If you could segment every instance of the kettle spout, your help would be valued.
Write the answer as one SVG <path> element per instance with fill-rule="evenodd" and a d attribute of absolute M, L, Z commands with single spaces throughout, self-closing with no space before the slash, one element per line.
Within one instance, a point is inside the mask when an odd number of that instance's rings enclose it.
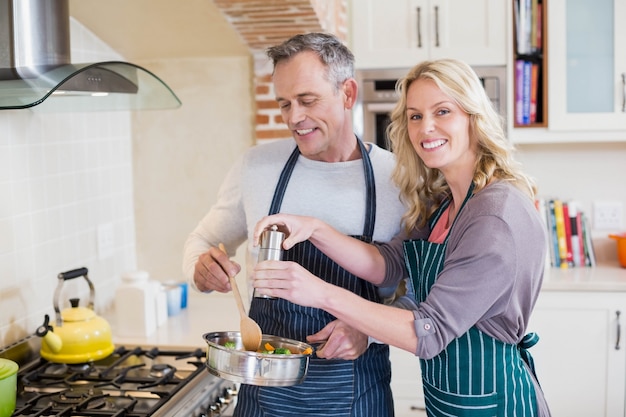
<path fill-rule="evenodd" d="M 46 313 L 45 317 L 44 322 L 41 326 L 39 326 L 35 333 L 38 336 L 43 338 L 43 341 L 47 346 L 53 353 L 57 353 L 61 350 L 62 346 L 62 342 L 61 337 L 54 333 L 52 326 L 49 325 L 49 317 Z"/>

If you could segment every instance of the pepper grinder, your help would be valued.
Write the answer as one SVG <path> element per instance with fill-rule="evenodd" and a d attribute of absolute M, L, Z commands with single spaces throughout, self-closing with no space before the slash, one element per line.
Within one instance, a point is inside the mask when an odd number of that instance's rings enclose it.
<path fill-rule="evenodd" d="M 285 236 L 283 232 L 278 231 L 278 225 L 273 225 L 262 233 L 261 237 L 259 253 L 258 254 L 258 262 L 269 260 L 282 260 L 282 255 L 283 253 L 282 246 Z M 276 298 L 270 296 L 257 294 L 255 289 L 253 296 L 257 298 L 262 298 L 271 299 Z"/>

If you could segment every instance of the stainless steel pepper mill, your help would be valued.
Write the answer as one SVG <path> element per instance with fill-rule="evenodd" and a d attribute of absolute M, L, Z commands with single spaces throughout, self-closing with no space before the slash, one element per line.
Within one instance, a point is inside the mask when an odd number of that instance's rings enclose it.
<path fill-rule="evenodd" d="M 282 246 L 285 236 L 283 232 L 278 231 L 278 225 L 272 225 L 271 227 L 263 232 L 261 236 L 260 247 L 258 255 L 258 262 L 269 260 L 282 260 L 283 251 Z M 276 298 L 265 295 L 257 294 L 256 289 L 255 290 L 253 296 L 259 298 L 264 298 L 271 299 Z"/>

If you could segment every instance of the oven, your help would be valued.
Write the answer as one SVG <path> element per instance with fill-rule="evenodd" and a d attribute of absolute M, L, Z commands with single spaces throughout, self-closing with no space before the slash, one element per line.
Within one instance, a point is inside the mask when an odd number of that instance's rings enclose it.
<path fill-rule="evenodd" d="M 219 378 L 209 373 L 206 368 L 206 350 L 191 348 L 163 348 L 144 346 L 128 346 L 116 345 L 113 353 L 107 357 L 93 362 L 74 364 L 62 364 L 47 361 L 39 356 L 40 339 L 35 337 L 26 339 L 0 351 L 0 356 L 15 360 L 19 366 L 16 408 L 13 417 L 30 416 L 69 416 L 170 417 L 174 416 L 203 417 L 232 416 L 236 402 L 237 384 Z"/>
<path fill-rule="evenodd" d="M 410 69 L 362 69 L 356 71 L 356 78 L 360 89 L 359 98 L 354 111 L 354 126 L 356 134 L 364 141 L 373 142 L 386 149 L 390 149 L 386 133 L 386 129 L 390 121 L 389 116 L 397 101 L 398 97 L 395 89 L 397 81 L 405 75 Z M 506 66 L 475 66 L 474 69 L 481 80 L 489 97 L 500 114 L 506 118 Z"/>

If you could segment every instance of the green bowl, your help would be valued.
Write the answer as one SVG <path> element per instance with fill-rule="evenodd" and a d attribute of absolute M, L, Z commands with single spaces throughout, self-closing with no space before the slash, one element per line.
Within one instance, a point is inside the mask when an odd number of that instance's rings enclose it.
<path fill-rule="evenodd" d="M 8 359 L 0 358 L 0 417 L 10 417 L 14 412 L 16 404 L 17 382 L 17 374 L 19 367 L 17 363 Z"/>

